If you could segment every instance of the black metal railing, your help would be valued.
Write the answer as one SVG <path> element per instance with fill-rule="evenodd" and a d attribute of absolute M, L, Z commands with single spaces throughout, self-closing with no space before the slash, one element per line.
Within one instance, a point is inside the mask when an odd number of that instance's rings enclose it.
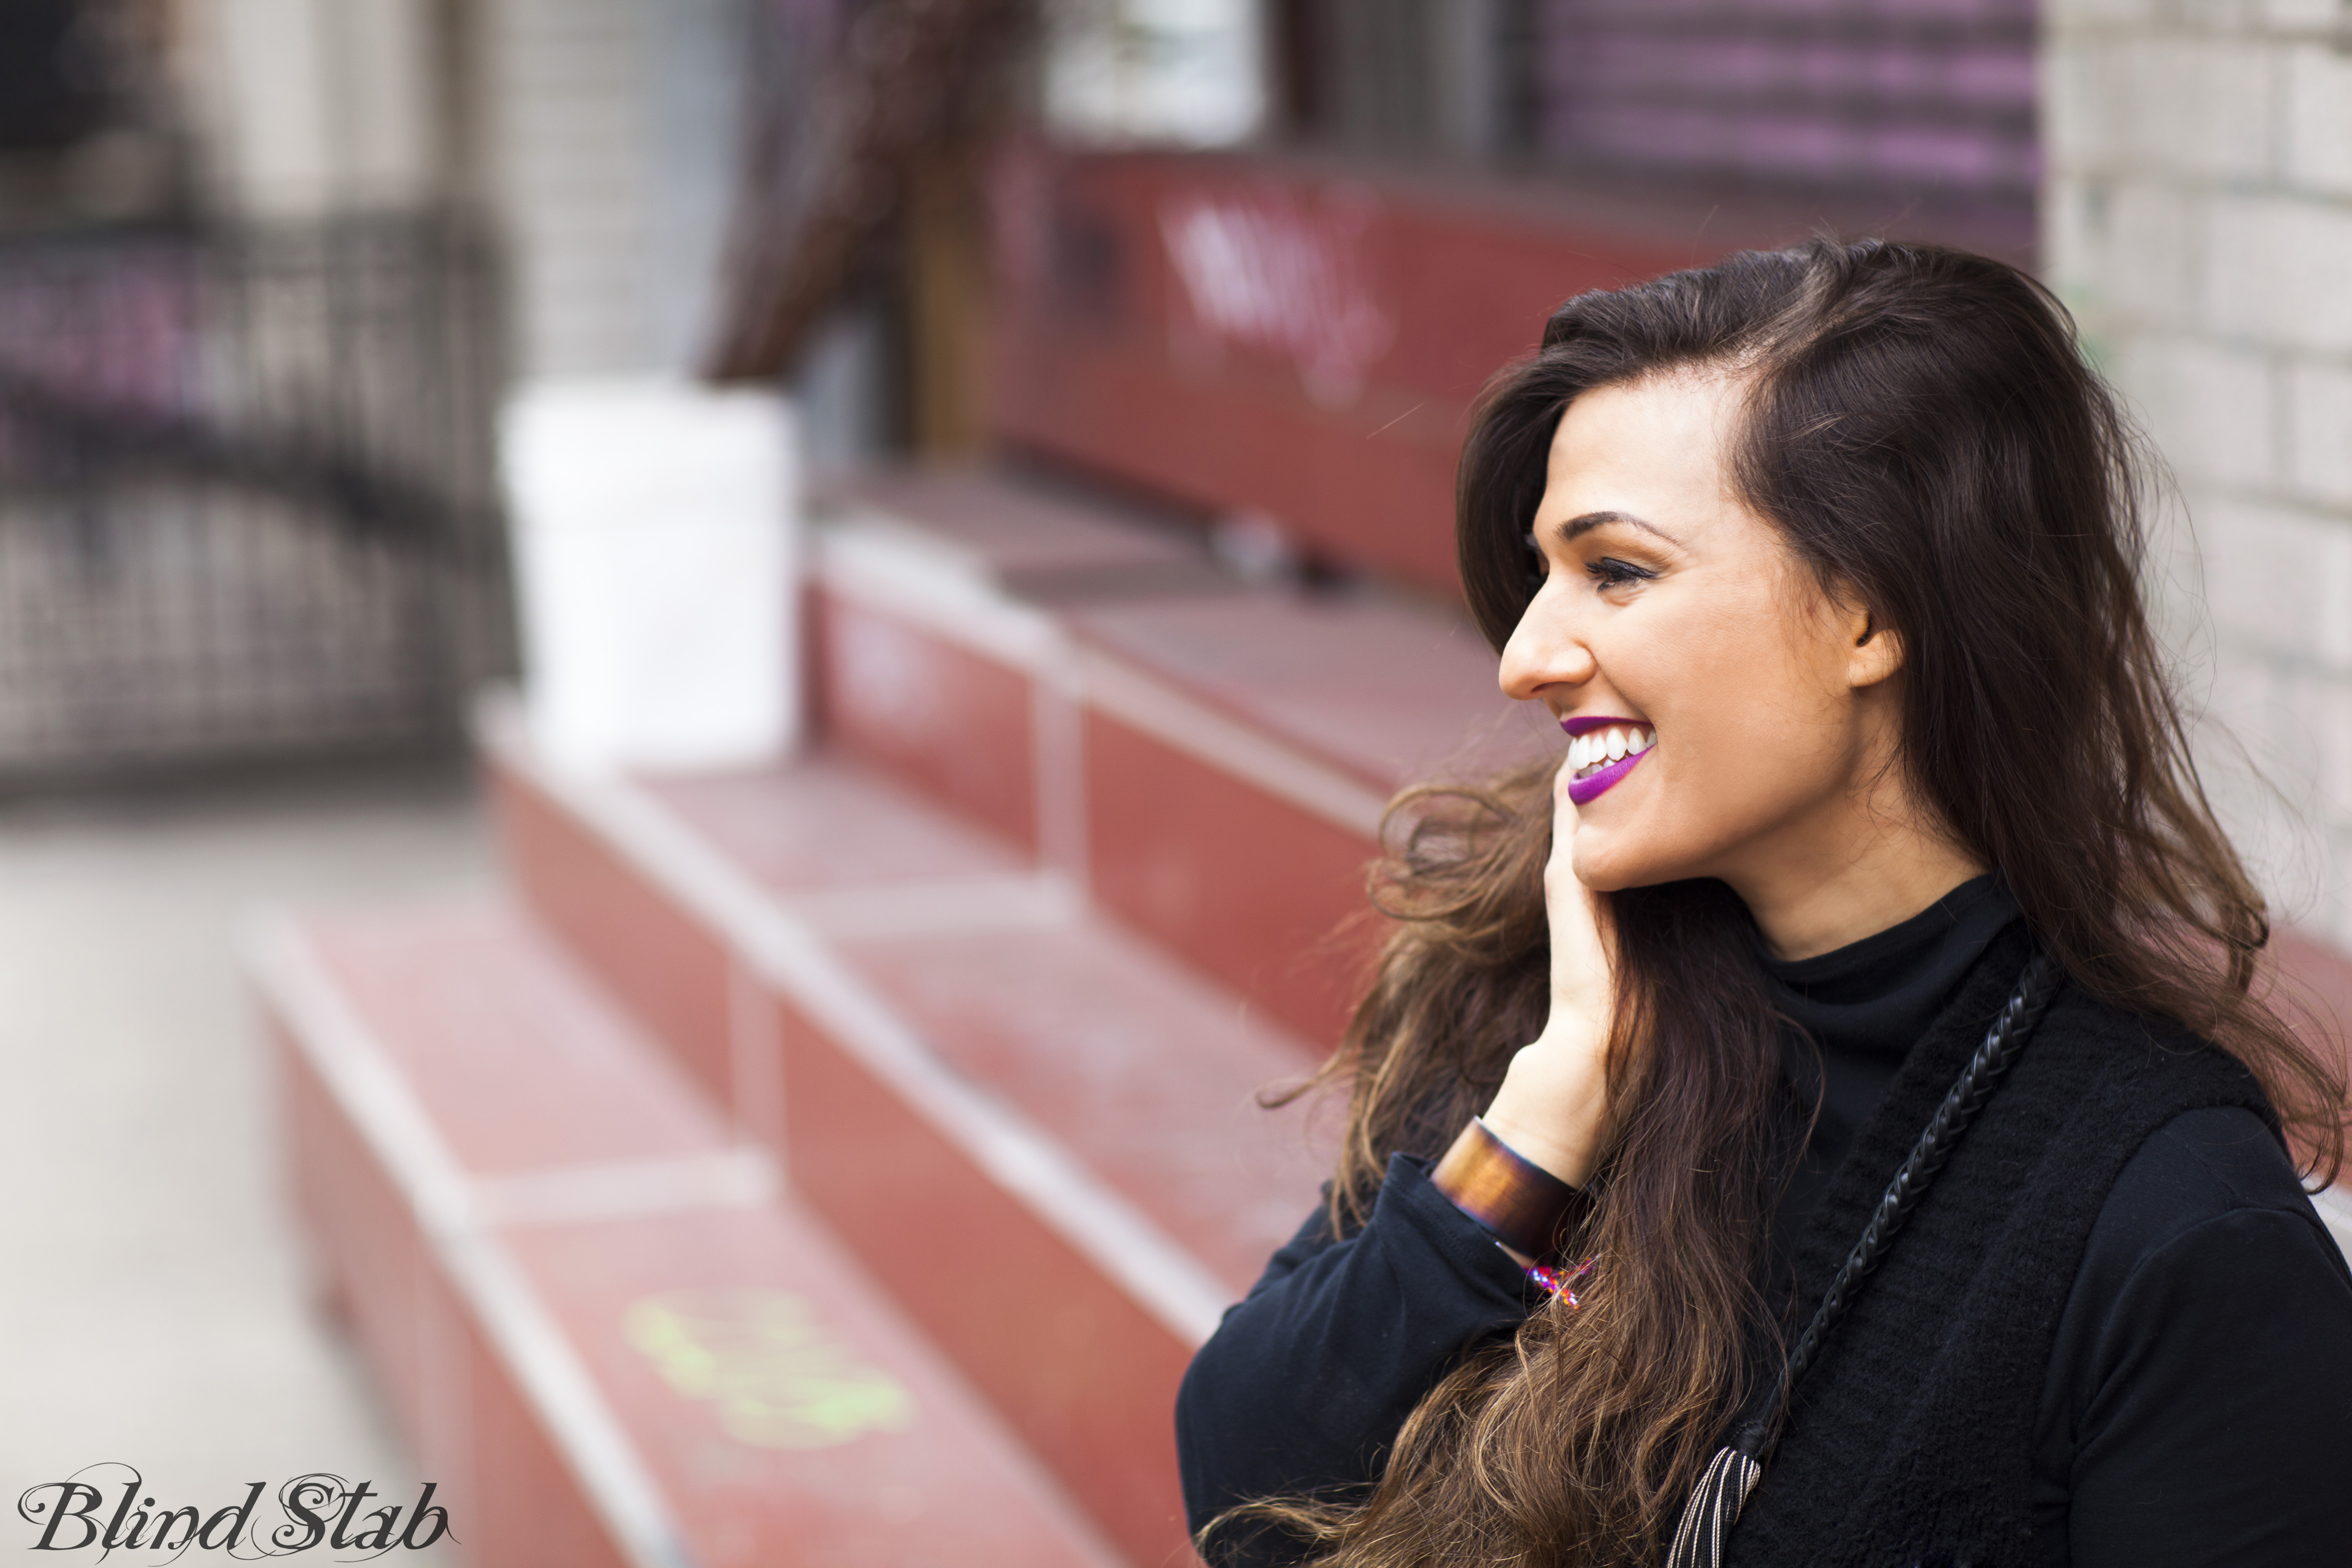
<path fill-rule="evenodd" d="M 435 748 L 456 739 L 469 690 L 511 667 L 510 599 L 492 459 L 501 351 L 495 266 L 478 233 L 452 216 L 429 214 L 184 231 L 0 238 L 0 784 L 84 779 L 296 755 Z"/>

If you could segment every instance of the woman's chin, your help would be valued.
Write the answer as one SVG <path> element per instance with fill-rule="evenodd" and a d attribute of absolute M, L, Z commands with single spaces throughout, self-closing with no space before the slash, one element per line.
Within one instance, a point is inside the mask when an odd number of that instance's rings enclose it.
<path fill-rule="evenodd" d="M 1595 892 L 1613 892 L 1659 879 L 1646 876 L 1646 859 L 1633 846 L 1611 842 L 1623 837 L 1589 823 L 1579 826 L 1571 863 L 1579 880 Z"/>
<path fill-rule="evenodd" d="M 1685 845 L 1677 851 L 1661 846 L 1656 832 L 1643 833 L 1633 825 L 1596 824 L 1588 818 L 1578 828 L 1571 863 L 1579 880 L 1595 892 L 1614 892 L 1634 888 L 1658 885 L 1711 874 Z"/>

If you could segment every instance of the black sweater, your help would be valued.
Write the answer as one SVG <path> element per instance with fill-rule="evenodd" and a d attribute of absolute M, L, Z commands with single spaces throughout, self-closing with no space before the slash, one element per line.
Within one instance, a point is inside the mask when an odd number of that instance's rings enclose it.
<path fill-rule="evenodd" d="M 2049 1310 L 2058 1323 L 2035 1388 L 2024 1540 L 2000 1552 L 2004 1560 L 2090 1565 L 2352 1562 L 2352 1531 L 2334 1501 L 2352 1467 L 2352 1276 L 2305 1197 L 2277 1142 L 2255 1110 L 2226 1104 L 2171 1116 L 2127 1154 Z M 1178 1437 L 1192 1526 L 1244 1496 L 1362 1488 L 1410 1409 L 1468 1344 L 1514 1329 L 1534 1299 L 1507 1257 L 1428 1184 L 1426 1162 L 1398 1155 L 1364 1230 L 1336 1241 L 1318 1212 L 1197 1357 L 1179 1398 Z M 2004 893 L 1980 879 L 1906 924 L 1833 954 L 1793 964 L 1767 963 L 1782 1005 L 1821 1046 L 1790 1050 L 1792 1082 L 1821 1096 L 1822 1116 L 1798 1182 L 1776 1219 L 1776 1254 L 1799 1253 L 1806 1219 L 1839 1174 L 1864 1213 L 1876 1173 L 1838 1170 L 1927 1022 L 1944 1010 L 1959 983 L 2014 914 Z M 1769 1479 L 1741 1534 L 1768 1542 L 1792 1485 Z M 1285 1544 L 1259 1535 L 1223 1562 L 1285 1562 Z M 1916 1131 L 1879 1126 L 1873 1157 Z M 2022 944 L 2011 931 L 2001 941 L 2011 969 Z M 1841 1237 L 1813 1238 L 1817 1255 L 1852 1239 Z"/>

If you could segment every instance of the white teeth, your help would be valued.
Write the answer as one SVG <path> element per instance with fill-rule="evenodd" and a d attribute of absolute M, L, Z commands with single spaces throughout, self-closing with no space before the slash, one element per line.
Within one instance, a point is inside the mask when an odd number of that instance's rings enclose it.
<path fill-rule="evenodd" d="M 1580 776 L 1647 750 L 1655 744 L 1654 731 L 1642 727 L 1612 727 L 1604 731 L 1591 732 L 1570 739 L 1566 759 L 1572 776 Z"/>

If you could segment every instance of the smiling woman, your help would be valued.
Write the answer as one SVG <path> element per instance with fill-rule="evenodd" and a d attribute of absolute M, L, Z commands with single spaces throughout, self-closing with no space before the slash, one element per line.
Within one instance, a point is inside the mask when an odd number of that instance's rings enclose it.
<path fill-rule="evenodd" d="M 1412 1564 L 2304 1563 L 2341 1553 L 2331 1495 L 2352 1458 L 2352 1279 L 2297 1182 L 2341 1164 L 2346 1087 L 2267 1005 L 2264 907 L 2205 804 L 2142 603 L 2135 440 L 2047 293 L 2003 264 L 1935 247 L 1821 242 L 1568 301 L 1537 356 L 1497 378 L 1463 453 L 1458 532 L 1465 584 L 1510 695 L 1546 706 L 1570 736 L 1565 757 L 1475 790 L 1409 792 L 1378 892 L 1397 927 L 1328 1080 L 1349 1088 L 1349 1130 L 1328 1198 L 1194 1360 L 1176 1413 L 1192 1521 L 1213 1563 Z"/>
<path fill-rule="evenodd" d="M 1512 697 L 1546 703 L 1570 736 L 1569 799 L 1579 810 L 1574 870 L 1584 886 L 1604 891 L 1696 878 L 1718 878 L 1734 888 L 1780 957 L 1822 952 L 1913 914 L 1985 866 L 1940 829 L 1895 761 L 1900 750 L 1902 640 L 1843 585 L 1835 598 L 1820 590 L 1775 528 L 1728 488 L 1730 449 L 1751 377 L 1691 368 L 1583 393 L 1559 418 L 1547 455 L 1545 490 L 1527 536 L 1544 563 L 1544 580 L 1504 646 L 1500 683 Z M 1636 734 L 1673 737 L 1673 748 L 1622 790 L 1633 771 L 1620 764 Z"/>

